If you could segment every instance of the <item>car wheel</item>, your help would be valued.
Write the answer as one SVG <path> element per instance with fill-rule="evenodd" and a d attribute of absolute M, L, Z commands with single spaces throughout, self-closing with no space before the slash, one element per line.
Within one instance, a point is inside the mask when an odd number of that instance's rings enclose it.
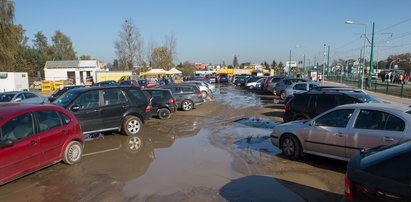
<path fill-rule="evenodd" d="M 124 134 L 129 136 L 138 134 L 141 129 L 142 124 L 141 119 L 135 116 L 127 116 L 123 122 L 122 129 Z"/>
<path fill-rule="evenodd" d="M 182 103 L 182 107 L 181 107 L 184 111 L 188 111 L 192 109 L 193 109 L 193 102 L 189 100 L 184 100 Z"/>
<path fill-rule="evenodd" d="M 286 97 L 286 95 L 285 91 L 281 91 L 280 96 L 280 97 L 283 101 Z"/>
<path fill-rule="evenodd" d="M 169 119 L 171 115 L 170 109 L 169 111 L 167 108 L 163 108 L 159 110 L 158 113 L 158 117 L 163 120 Z"/>
<path fill-rule="evenodd" d="M 205 91 L 201 91 L 202 95 L 203 100 L 204 99 L 208 97 L 208 93 Z"/>
<path fill-rule="evenodd" d="M 292 135 L 287 135 L 281 139 L 281 149 L 283 154 L 290 158 L 292 158 L 294 159 L 299 157 L 301 153 L 301 147 L 296 137 Z"/>
<path fill-rule="evenodd" d="M 138 135 L 134 135 L 129 137 L 128 137 L 126 141 L 125 140 L 125 145 L 122 146 L 124 146 L 126 151 L 129 153 L 134 154 L 132 153 L 137 153 L 141 150 L 143 146 L 143 142 L 142 138 Z"/>
<path fill-rule="evenodd" d="M 82 157 L 83 148 L 81 144 L 82 143 L 80 143 L 76 141 L 71 141 L 66 147 L 64 152 L 63 161 L 65 163 L 71 165 L 80 162 L 80 161 Z"/>

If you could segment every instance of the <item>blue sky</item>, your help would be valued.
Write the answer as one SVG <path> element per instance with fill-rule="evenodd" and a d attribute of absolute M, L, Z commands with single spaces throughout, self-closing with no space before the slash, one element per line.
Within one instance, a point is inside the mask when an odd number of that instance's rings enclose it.
<path fill-rule="evenodd" d="M 15 0 L 16 24 L 22 24 L 28 37 L 33 38 L 34 33 L 41 31 L 50 38 L 56 30 L 60 30 L 71 38 L 77 55 L 88 55 L 110 63 L 116 58 L 113 43 L 118 37 L 118 33 L 125 18 L 132 18 L 139 29 L 144 42 L 154 41 L 158 44 L 162 44 L 165 35 L 174 32 L 177 39 L 177 62 L 186 61 L 209 63 L 232 63 L 234 55 L 238 56 L 240 62 L 250 62 L 259 63 L 265 61 L 271 63 L 273 59 L 284 62 L 288 59 L 290 48 L 294 59 L 302 60 L 303 53 L 312 64 L 314 56 L 322 58 L 323 44 L 331 45 L 331 59 L 357 58 L 363 42 L 359 34 L 364 32 L 364 26 L 356 25 L 346 25 L 344 21 L 349 20 L 368 24 L 368 33 L 370 38 L 372 21 L 376 23 L 376 51 L 377 59 L 382 59 L 391 54 L 410 52 L 411 44 L 411 25 L 411 0 L 393 0 L 389 1 L 377 0 L 297 0 L 293 1 L 257 0 L 118 0 L 65 0 L 41 0 L 37 1 Z"/>

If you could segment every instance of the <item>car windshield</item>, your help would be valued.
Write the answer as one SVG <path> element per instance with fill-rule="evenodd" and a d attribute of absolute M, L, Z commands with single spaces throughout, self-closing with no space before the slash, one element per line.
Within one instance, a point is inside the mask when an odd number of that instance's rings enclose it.
<path fill-rule="evenodd" d="M 356 94 L 355 97 L 356 98 L 365 103 L 381 103 L 383 102 L 369 95 L 365 94 Z"/>
<path fill-rule="evenodd" d="M 10 102 L 13 98 L 15 95 L 16 94 L 5 93 L 1 93 L 0 96 L 0 102 Z"/>
<path fill-rule="evenodd" d="M 79 93 L 77 92 L 68 92 L 64 94 L 55 100 L 53 103 L 54 104 L 64 107 L 65 107 L 75 98 L 76 98 Z"/>

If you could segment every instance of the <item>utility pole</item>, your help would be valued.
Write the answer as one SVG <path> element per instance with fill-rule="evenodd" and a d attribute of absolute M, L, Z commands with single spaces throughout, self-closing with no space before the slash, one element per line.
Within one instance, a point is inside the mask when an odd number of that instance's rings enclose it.
<path fill-rule="evenodd" d="M 316 56 L 314 56 L 314 64 L 313 65 L 315 69 L 317 68 L 316 65 Z"/>
<path fill-rule="evenodd" d="M 305 61 L 305 53 L 304 55 L 303 64 L 304 74 L 304 76 L 306 72 Z"/>
<path fill-rule="evenodd" d="M 292 60 L 291 55 L 291 50 L 290 48 L 289 59 L 289 63 L 288 76 L 292 75 L 291 74 L 291 58 Z"/>
<path fill-rule="evenodd" d="M 359 85 L 363 91 L 363 85 L 364 75 L 363 77 L 364 73 L 363 61 L 363 57 L 362 55 L 363 51 L 364 50 L 360 49 L 360 65 L 358 73 L 360 78 L 360 83 Z"/>
<path fill-rule="evenodd" d="M 330 45 L 328 45 L 328 51 L 327 55 L 328 59 L 327 66 L 327 77 L 329 75 L 330 67 Z"/>
<path fill-rule="evenodd" d="M 323 60 L 322 75 L 322 84 L 324 84 L 324 80 L 325 76 L 324 77 L 325 73 L 326 58 L 326 44 L 324 44 Z"/>
<path fill-rule="evenodd" d="M 373 21 L 372 33 L 371 46 L 370 61 L 370 65 L 369 78 L 369 82 L 371 83 L 373 68 L 374 52 L 374 32 L 375 24 Z"/>

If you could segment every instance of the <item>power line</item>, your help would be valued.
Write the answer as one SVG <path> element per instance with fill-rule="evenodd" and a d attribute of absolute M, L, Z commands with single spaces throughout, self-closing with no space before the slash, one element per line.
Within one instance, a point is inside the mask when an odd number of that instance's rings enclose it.
<path fill-rule="evenodd" d="M 393 25 L 387 27 L 382 29 L 377 32 L 378 33 L 385 30 L 392 28 L 399 25 L 409 21 L 411 21 L 411 18 L 407 18 L 409 19 L 406 19 Z"/>

